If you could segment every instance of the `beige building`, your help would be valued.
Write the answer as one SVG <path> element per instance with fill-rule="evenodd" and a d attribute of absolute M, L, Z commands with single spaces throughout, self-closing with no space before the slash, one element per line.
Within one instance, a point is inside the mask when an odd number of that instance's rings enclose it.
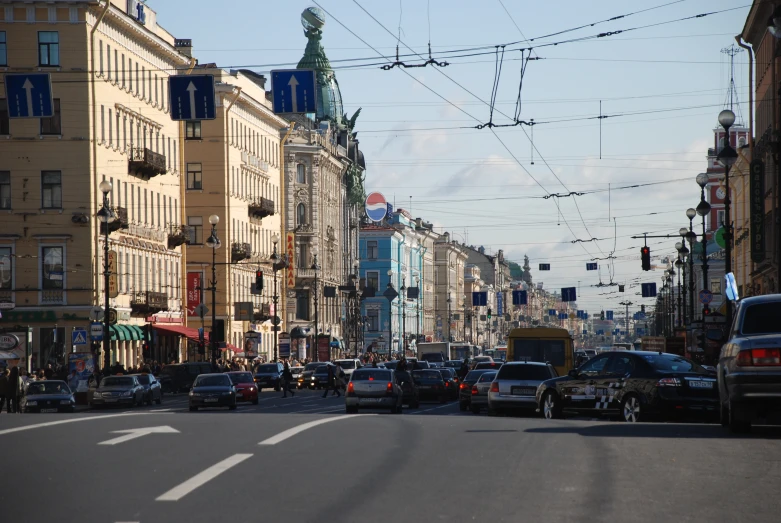
<path fill-rule="evenodd" d="M 436 323 L 436 338 L 445 341 L 460 341 L 463 335 L 464 319 L 463 305 L 464 287 L 464 270 L 467 258 L 467 252 L 458 242 L 452 241 L 449 233 L 445 232 L 434 241 L 434 315 Z"/>
<path fill-rule="evenodd" d="M 139 357 L 145 324 L 183 325 L 182 229 L 183 201 L 179 124 L 170 120 L 166 78 L 189 67 L 188 48 L 178 47 L 174 37 L 158 25 L 153 10 L 122 0 L 77 2 L 62 0 L 34 2 L 3 2 L 0 11 L 0 73 L 39 72 L 50 73 L 55 113 L 53 118 L 10 119 L 7 100 L 0 100 L 0 202 L 3 224 L 0 234 L 0 300 L 16 303 L 12 311 L 3 311 L 0 327 L 25 330 L 30 334 L 29 363 L 32 368 L 63 360 L 66 352 L 90 350 L 90 345 L 71 345 L 73 328 L 89 328 L 89 310 L 102 303 L 103 238 L 96 216 L 104 198 L 97 187 L 104 178 L 113 184 L 108 197 L 117 220 L 110 225 L 109 248 L 117 255 L 110 304 L 117 312 L 118 324 L 113 328 L 111 360 L 133 366 Z M 179 358 L 179 337 L 154 336 L 152 358 Z"/>
<path fill-rule="evenodd" d="M 188 325 L 191 330 L 202 325 L 196 309 L 201 299 L 210 310 L 203 322 L 207 333 L 211 330 L 212 294 L 208 289 L 211 283 L 213 253 L 216 261 L 216 319 L 224 321 L 224 338 L 231 355 L 244 350 L 244 333 L 250 330 L 260 334 L 259 355 L 268 358 L 273 357 L 273 333 L 268 317 L 274 314 L 272 300 L 274 275 L 270 259 L 274 248 L 272 240 L 281 233 L 280 206 L 280 130 L 287 125 L 286 121 L 274 115 L 265 90 L 265 78 L 247 70 L 225 71 L 208 65 L 195 69 L 193 74 L 214 75 L 216 84 L 216 120 L 185 122 L 185 159 L 186 223 L 191 234 L 187 251 L 187 305 Z M 241 302 L 252 302 L 255 315 L 251 319 L 241 320 L 234 317 L 234 305 Z M 209 219 L 213 214 L 219 218 L 215 231 L 222 245 L 213 252 L 205 243 L 212 231 Z M 263 271 L 263 291 L 259 294 L 252 292 L 257 271 Z M 279 271 L 277 287 L 280 296 L 284 291 L 284 273 Z M 198 348 L 191 343 L 189 357 L 196 358 Z"/>

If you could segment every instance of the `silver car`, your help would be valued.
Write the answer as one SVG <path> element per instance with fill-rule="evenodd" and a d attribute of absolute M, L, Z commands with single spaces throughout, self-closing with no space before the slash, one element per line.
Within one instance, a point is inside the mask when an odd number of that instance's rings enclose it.
<path fill-rule="evenodd" d="M 471 412 L 478 415 L 482 409 L 488 408 L 488 396 L 491 385 L 497 374 L 497 372 L 490 371 L 480 375 L 477 382 L 473 384 L 471 389 L 470 408 Z"/>
<path fill-rule="evenodd" d="M 361 409 L 390 409 L 391 413 L 399 414 L 402 412 L 403 392 L 397 381 L 393 370 L 367 367 L 363 367 L 354 371 L 348 384 L 345 400 L 346 414 L 356 413 Z"/>
<path fill-rule="evenodd" d="M 537 408 L 536 393 L 538 386 L 544 381 L 559 376 L 551 364 L 536 362 L 507 362 L 500 368 L 490 387 L 488 395 L 488 406 L 489 414 L 498 414 L 504 411 L 522 409 L 534 410 Z"/>

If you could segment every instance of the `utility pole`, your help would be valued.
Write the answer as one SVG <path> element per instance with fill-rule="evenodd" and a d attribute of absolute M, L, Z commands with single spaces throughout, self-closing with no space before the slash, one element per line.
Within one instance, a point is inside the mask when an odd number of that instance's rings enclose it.
<path fill-rule="evenodd" d="M 620 305 L 624 305 L 626 308 L 626 329 L 627 337 L 631 336 L 630 335 L 630 327 L 628 310 L 630 305 L 633 305 L 633 302 L 625 301 L 623 301 L 618 304 Z"/>

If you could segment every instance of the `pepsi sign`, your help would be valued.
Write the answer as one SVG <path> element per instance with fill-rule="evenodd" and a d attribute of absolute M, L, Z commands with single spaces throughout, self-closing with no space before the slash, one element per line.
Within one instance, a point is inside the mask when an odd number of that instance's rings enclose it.
<path fill-rule="evenodd" d="M 386 217 L 388 210 L 388 204 L 383 195 L 377 192 L 373 192 L 368 195 L 365 201 L 365 211 L 368 218 L 375 222 L 381 222 Z"/>

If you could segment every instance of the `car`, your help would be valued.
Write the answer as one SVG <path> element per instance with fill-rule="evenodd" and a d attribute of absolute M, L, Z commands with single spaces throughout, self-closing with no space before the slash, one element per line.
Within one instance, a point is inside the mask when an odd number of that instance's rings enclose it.
<path fill-rule="evenodd" d="M 425 369 L 423 370 L 412 370 L 412 378 L 419 387 L 419 395 L 420 399 L 436 399 L 441 403 L 445 403 L 449 397 L 445 387 L 445 383 L 441 373 L 437 370 L 431 369 Z"/>
<path fill-rule="evenodd" d="M 215 372 L 210 362 L 185 362 L 187 363 L 165 365 L 161 370 L 157 380 L 161 382 L 161 387 L 164 391 L 174 393 L 176 392 L 189 391 L 195 378 L 201 374 Z"/>
<path fill-rule="evenodd" d="M 335 363 L 338 363 L 346 375 L 344 379 L 348 380 L 354 370 L 362 367 L 363 365 L 359 359 L 340 359 L 335 361 Z"/>
<path fill-rule="evenodd" d="M 195 380 L 192 388 L 189 393 L 189 411 L 196 411 L 200 408 L 213 407 L 228 407 L 229 410 L 235 410 L 237 407 L 236 389 L 227 373 L 200 374 Z"/>
<path fill-rule="evenodd" d="M 443 365 L 444 367 L 449 368 L 453 368 L 457 370 L 461 368 L 463 364 L 463 360 L 447 360 Z"/>
<path fill-rule="evenodd" d="M 425 368 L 428 368 L 428 362 L 420 363 L 417 358 L 411 357 L 409 358 L 405 358 L 407 365 L 407 370 L 413 370 L 416 368 L 424 368 L 415 366 L 425 364 L 426 366 Z M 400 360 L 392 360 L 384 363 L 386 368 L 393 370 L 397 370 L 396 369 Z"/>
<path fill-rule="evenodd" d="M 138 381 L 144 388 L 145 392 L 144 397 L 144 402 L 151 406 L 154 401 L 159 406 L 162 402 L 162 387 L 160 382 L 151 374 L 144 373 L 140 374 L 134 374 Z"/>
<path fill-rule="evenodd" d="M 408 360 L 408 367 L 414 370 L 418 370 L 429 369 L 434 368 L 431 362 L 424 360 Z"/>
<path fill-rule="evenodd" d="M 488 408 L 488 395 L 493 381 L 497 373 L 496 371 L 487 371 L 478 378 L 477 382 L 472 385 L 470 392 L 471 396 L 470 409 L 473 414 L 479 414 L 482 408 Z"/>
<path fill-rule="evenodd" d="M 442 375 L 445 382 L 445 386 L 450 400 L 454 400 L 458 399 L 459 391 L 458 384 L 459 386 L 459 381 L 454 370 L 452 369 L 441 367 L 443 368 L 436 368 Z"/>
<path fill-rule="evenodd" d="M 543 382 L 559 375 L 552 365 L 538 362 L 509 362 L 501 366 L 491 384 L 487 399 L 489 414 L 498 414 L 504 411 L 524 409 L 533 411 L 537 409 L 536 396 L 537 388 Z"/>
<path fill-rule="evenodd" d="M 258 365 L 256 369 L 255 368 L 254 380 L 259 392 L 261 392 L 263 388 L 273 388 L 276 392 L 281 390 L 282 375 L 284 367 L 282 363 L 267 363 Z"/>
<path fill-rule="evenodd" d="M 303 370 L 300 374 L 297 380 L 297 388 L 301 389 L 305 387 L 308 388 L 314 388 L 312 376 L 314 372 L 319 366 L 323 365 L 322 363 L 314 362 L 310 362 L 305 365 Z"/>
<path fill-rule="evenodd" d="M 589 359 L 594 357 L 597 355 L 597 351 L 594 349 L 584 349 L 585 354 Z"/>
<path fill-rule="evenodd" d="M 544 381 L 537 388 L 535 396 L 538 411 L 547 419 L 559 418 L 570 412 L 592 415 L 617 416 L 625 422 L 638 422 L 653 414 L 668 417 L 694 414 L 716 416 L 719 402 L 718 389 L 716 385 L 717 377 L 696 363 L 676 354 L 648 351 L 613 351 L 600 354 L 566 375 Z"/>
<path fill-rule="evenodd" d="M 489 370 L 498 371 L 503 364 L 501 362 L 493 361 L 489 362 L 485 361 L 483 362 L 479 362 L 474 366 L 474 370 Z"/>
<path fill-rule="evenodd" d="M 250 402 L 254 405 L 259 404 L 259 391 L 255 383 L 252 373 L 245 371 L 233 371 L 227 373 L 236 391 L 236 402 Z"/>
<path fill-rule="evenodd" d="M 71 412 L 75 412 L 75 400 L 72 392 L 67 383 L 63 381 L 47 380 L 37 381 L 29 382 L 26 393 L 25 398 L 24 412 L 28 413 Z"/>
<path fill-rule="evenodd" d="M 298 382 L 298 381 L 301 376 L 303 372 L 305 367 L 303 366 L 291 366 L 290 369 L 293 380 L 293 381 L 297 386 Z"/>
<path fill-rule="evenodd" d="M 478 363 L 489 362 L 494 362 L 494 358 L 490 356 L 480 355 L 481 356 L 477 356 L 472 359 L 472 362 Z"/>
<path fill-rule="evenodd" d="M 330 363 L 320 363 L 312 375 L 311 380 L 311 388 L 320 389 L 328 387 L 331 385 L 328 381 L 328 368 L 334 365 Z"/>
<path fill-rule="evenodd" d="M 419 388 L 409 371 L 394 371 L 395 378 L 402 390 L 403 399 L 403 403 L 407 405 L 411 408 L 419 408 L 420 401 L 419 392 Z M 366 368 L 373 368 L 371 367 L 363 367 Z"/>
<path fill-rule="evenodd" d="M 366 367 L 357 369 L 353 373 L 347 387 L 347 391 L 345 395 L 345 410 L 347 414 L 357 413 L 362 408 L 369 408 L 373 409 L 386 408 L 392 413 L 401 414 L 403 406 L 403 392 L 396 379 L 393 370 Z"/>
<path fill-rule="evenodd" d="M 480 376 L 486 373 L 497 372 L 492 369 L 484 369 L 480 370 L 470 370 L 459 385 L 459 407 L 461 411 L 465 411 L 469 409 L 471 402 L 471 391 L 472 387 L 478 380 Z"/>
<path fill-rule="evenodd" d="M 138 380 L 135 376 L 109 376 L 102 379 L 98 387 L 94 391 L 90 399 L 90 404 L 92 408 L 98 408 L 104 406 L 124 405 L 127 406 L 142 406 L 144 402 L 145 390 Z"/>
<path fill-rule="evenodd" d="M 746 298 L 741 300 L 735 312 L 735 318 L 727 342 L 722 346 L 717 367 L 717 374 L 721 424 L 736 433 L 749 432 L 754 419 L 781 412 L 781 322 L 781 295 L 775 294 Z"/>

